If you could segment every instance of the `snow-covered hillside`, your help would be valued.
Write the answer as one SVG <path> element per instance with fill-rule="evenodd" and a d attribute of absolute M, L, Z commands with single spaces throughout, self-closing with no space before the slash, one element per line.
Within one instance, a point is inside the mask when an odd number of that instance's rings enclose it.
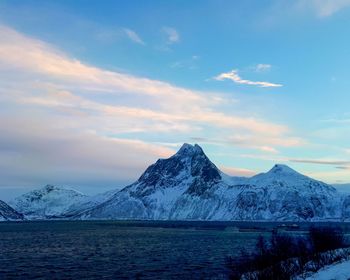
<path fill-rule="evenodd" d="M 48 185 L 43 188 L 36 190 L 30 192 L 18 197 L 8 203 L 15 209 L 19 212 L 24 214 L 27 218 L 32 219 L 43 219 L 58 216 L 67 211 L 71 207 L 87 198 L 88 197 L 74 190 L 66 189 Z"/>
<path fill-rule="evenodd" d="M 32 191 L 20 196 L 9 202 L 10 205 L 19 212 L 24 214 L 26 218 L 31 219 L 67 218 L 92 208 L 104 202 L 119 190 L 113 190 L 93 196 L 88 196 L 72 189 L 68 189 L 50 185 L 48 185 L 42 188 Z"/>
<path fill-rule="evenodd" d="M 7 204 L 4 202 L 0 200 L 0 221 L 12 221 L 23 220 L 24 218 L 22 214 L 20 213 L 19 213 Z"/>
<path fill-rule="evenodd" d="M 350 277 L 350 260 L 342 262 L 333 264 L 326 267 L 306 278 L 306 280 L 348 280 Z"/>
<path fill-rule="evenodd" d="M 116 193 L 120 191 L 120 189 L 115 189 L 117 190 L 113 190 L 102 193 L 92 196 L 86 196 L 74 203 L 67 209 L 66 209 L 60 214 L 60 218 L 66 218 L 73 217 L 77 215 L 82 212 L 86 211 L 95 207 L 101 204 L 109 199 Z"/>
<path fill-rule="evenodd" d="M 198 145 L 184 144 L 178 152 L 168 159 L 161 159 L 149 167 L 136 182 L 126 187 L 105 202 L 76 216 L 76 218 L 89 219 L 155 219 L 192 220 L 291 220 L 295 221 L 331 219 L 342 219 L 342 208 L 338 206 L 343 202 L 343 197 L 331 186 L 303 175 L 284 165 L 275 165 L 269 172 L 260 174 L 250 178 L 232 177 L 222 173 L 207 157 Z"/>

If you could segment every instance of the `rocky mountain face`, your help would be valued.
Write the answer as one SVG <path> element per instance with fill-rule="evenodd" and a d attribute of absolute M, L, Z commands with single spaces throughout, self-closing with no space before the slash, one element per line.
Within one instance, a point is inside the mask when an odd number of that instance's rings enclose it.
<path fill-rule="evenodd" d="M 23 214 L 19 213 L 3 201 L 0 200 L 0 221 L 19 221 L 24 219 L 24 218 Z"/>
<path fill-rule="evenodd" d="M 184 144 L 177 153 L 167 159 L 160 159 L 150 166 L 146 170 L 136 182 L 120 190 L 113 191 L 93 197 L 87 197 L 75 191 L 62 189 L 51 186 L 26 194 L 14 200 L 11 204 L 16 210 L 23 213 L 29 218 L 104 219 L 146 219 L 169 220 L 247 220 L 290 221 L 349 220 L 350 216 L 350 197 L 339 193 L 334 187 L 303 175 L 285 165 L 276 165 L 268 172 L 259 174 L 250 178 L 240 177 L 231 177 L 223 173 L 210 161 L 201 148 L 197 145 Z"/>
<path fill-rule="evenodd" d="M 184 144 L 178 152 L 168 159 L 160 159 L 154 164 L 147 168 L 146 170 L 136 182 L 126 187 L 122 190 L 114 195 L 111 199 L 81 215 L 85 218 L 98 218 L 102 217 L 111 219 L 116 217 L 124 219 L 171 219 L 177 215 L 175 205 L 182 203 L 178 199 L 183 196 L 194 197 L 203 197 L 207 195 L 208 191 L 223 183 L 221 173 L 218 169 L 206 156 L 202 150 L 198 145 L 192 146 L 188 144 Z M 176 208 L 182 207 L 180 205 Z"/>

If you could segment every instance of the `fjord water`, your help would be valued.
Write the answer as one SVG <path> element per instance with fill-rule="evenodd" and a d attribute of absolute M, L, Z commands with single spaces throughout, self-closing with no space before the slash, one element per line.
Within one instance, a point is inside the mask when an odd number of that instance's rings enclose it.
<path fill-rule="evenodd" d="M 10 222 L 0 223 L 0 278 L 12 278 L 29 279 L 40 278 L 53 279 L 82 278 L 86 279 L 99 278 L 120 279 L 124 278 L 141 279 L 153 279 L 192 278 L 196 279 L 211 278 L 226 279 L 225 257 L 237 255 L 241 246 L 248 249 L 253 248 L 257 233 L 240 233 L 233 230 L 230 223 L 196 222 L 163 222 L 107 221 L 33 221 L 20 223 Z"/>
<path fill-rule="evenodd" d="M 228 277 L 225 265 L 226 256 L 239 257 L 241 247 L 249 251 L 253 250 L 258 235 L 269 235 L 271 230 L 279 223 L 219 222 L 126 221 L 30 221 L 28 222 L 6 222 L 0 223 L 0 278 L 33 279 L 41 278 L 50 279 L 94 279 L 98 278 L 113 279 L 211 279 L 224 279 Z M 300 224 L 301 230 L 305 229 L 309 224 Z M 343 225 L 349 233 L 349 224 Z"/>

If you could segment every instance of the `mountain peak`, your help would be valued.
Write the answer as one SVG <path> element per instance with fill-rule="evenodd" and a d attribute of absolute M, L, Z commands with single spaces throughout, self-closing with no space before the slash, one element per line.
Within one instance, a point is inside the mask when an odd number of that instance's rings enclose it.
<path fill-rule="evenodd" d="M 56 189 L 60 189 L 59 188 L 53 185 L 47 184 L 47 185 L 43 187 L 43 191 L 44 190 L 48 192 L 50 192 Z"/>
<path fill-rule="evenodd" d="M 288 166 L 284 164 L 275 164 L 272 168 L 268 173 L 281 174 L 298 174 L 298 172 Z"/>
<path fill-rule="evenodd" d="M 221 179 L 220 173 L 216 166 L 210 161 L 198 144 L 192 145 L 185 142 L 176 154 L 167 159 L 158 159 L 155 164 L 150 165 L 137 181 L 138 184 L 150 186 L 154 189 L 155 186 L 169 186 L 175 182 L 187 181 L 185 182 L 193 181 L 196 177 L 198 182 L 200 181 L 203 185 L 209 182 L 217 181 Z M 143 188 L 141 192 L 145 192 Z"/>
<path fill-rule="evenodd" d="M 202 149 L 199 145 L 195 144 L 193 145 L 186 143 L 184 143 L 175 155 L 182 156 L 192 156 L 196 154 L 204 154 L 203 150 Z"/>

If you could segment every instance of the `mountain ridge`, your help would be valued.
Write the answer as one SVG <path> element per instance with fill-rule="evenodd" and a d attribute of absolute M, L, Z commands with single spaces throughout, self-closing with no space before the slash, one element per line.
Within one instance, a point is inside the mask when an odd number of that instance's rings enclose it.
<path fill-rule="evenodd" d="M 247 178 L 235 177 L 225 180 L 223 174 L 207 157 L 201 148 L 197 145 L 184 144 L 176 154 L 167 159 L 159 160 L 148 168 L 136 182 L 126 187 L 105 203 L 83 213 L 77 218 L 86 219 L 114 219 L 147 219 L 196 220 L 305 220 L 342 219 L 342 212 L 335 206 L 341 199 L 332 186 L 305 176 L 285 165 L 277 164 L 270 171 Z"/>
<path fill-rule="evenodd" d="M 232 177 L 219 170 L 215 164 L 211 162 L 199 145 L 193 145 L 185 143 L 175 154 L 166 159 L 159 159 L 153 164 L 149 166 L 135 182 L 119 190 L 113 191 L 99 200 L 94 202 L 88 197 L 77 201 L 51 217 L 55 217 L 74 219 L 141 219 L 164 220 L 270 220 L 312 221 L 328 219 L 340 220 L 349 219 L 350 215 L 350 198 L 339 194 L 334 187 L 306 176 L 283 164 L 276 164 L 267 173 L 261 173 L 251 177 Z M 30 213 L 30 209 L 20 209 L 25 213 Z M 46 213 L 42 218 L 51 218 Z"/>

